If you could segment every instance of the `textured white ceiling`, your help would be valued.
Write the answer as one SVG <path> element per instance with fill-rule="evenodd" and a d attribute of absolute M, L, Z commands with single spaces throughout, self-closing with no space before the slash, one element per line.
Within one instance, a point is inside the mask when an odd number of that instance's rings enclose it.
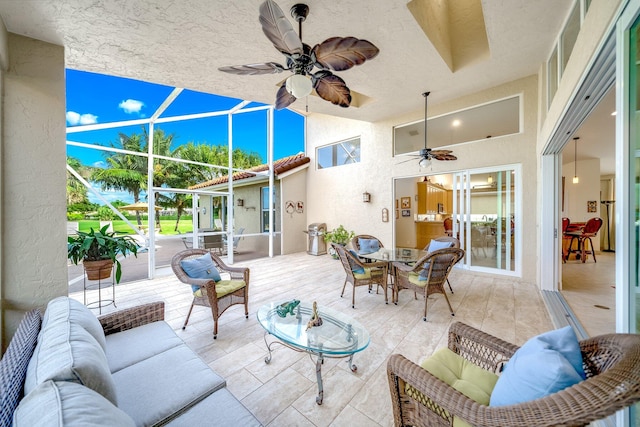
<path fill-rule="evenodd" d="M 0 0 L 0 15 L 11 32 L 65 46 L 67 64 L 69 68 L 120 76 L 266 103 L 273 103 L 278 84 L 286 75 L 236 76 L 217 71 L 220 66 L 272 61 L 284 63 L 284 58 L 265 37 L 258 21 L 258 10 L 261 0 L 11 0 Z M 362 65 L 339 73 L 351 89 L 374 99 L 360 108 L 341 108 L 315 97 L 308 97 L 309 111 L 375 122 L 422 109 L 422 91 L 431 90 L 430 103 L 434 104 L 536 73 L 547 57 L 572 2 L 567 0 L 483 0 L 482 4 L 491 54 L 491 58 L 452 73 L 431 44 L 406 7 L 406 0 L 349 0 L 331 1 L 309 0 L 310 14 L 303 26 L 303 41 L 312 45 L 332 36 L 352 36 L 370 41 L 380 48 L 380 55 Z M 287 16 L 294 0 L 276 0 Z M 299 100 L 291 106 L 296 109 L 304 109 L 304 100 Z"/>

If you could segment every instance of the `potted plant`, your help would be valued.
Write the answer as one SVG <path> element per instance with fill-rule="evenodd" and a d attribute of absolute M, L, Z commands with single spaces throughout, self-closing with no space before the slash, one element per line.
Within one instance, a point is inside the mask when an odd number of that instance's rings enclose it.
<path fill-rule="evenodd" d="M 341 224 L 337 228 L 324 234 L 324 239 L 327 244 L 334 243 L 344 246 L 354 237 L 355 233 L 352 231 L 347 231 Z M 338 257 L 333 248 L 329 247 L 329 253 L 333 258 L 337 259 Z"/>
<path fill-rule="evenodd" d="M 76 235 L 70 235 L 68 238 L 68 257 L 76 266 L 81 260 L 87 274 L 87 278 L 91 280 L 105 279 L 110 277 L 113 264 L 115 263 L 116 267 L 115 276 L 116 283 L 119 283 L 122 274 L 121 265 L 116 256 L 121 255 L 126 256 L 130 253 L 137 257 L 138 245 L 132 237 L 127 235 L 121 236 L 116 236 L 114 232 L 107 232 L 109 225 L 106 225 L 97 231 L 91 228 L 89 233 L 78 231 Z"/>

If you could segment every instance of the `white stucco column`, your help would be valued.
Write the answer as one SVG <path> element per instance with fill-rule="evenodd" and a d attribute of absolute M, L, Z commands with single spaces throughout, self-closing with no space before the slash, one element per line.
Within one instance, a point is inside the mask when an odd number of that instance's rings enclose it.
<path fill-rule="evenodd" d="M 2 254 L 1 280 L 2 296 L 2 349 L 6 347 L 25 311 L 37 307 L 43 308 L 54 297 L 68 294 L 68 280 L 66 260 L 66 194 L 65 68 L 63 47 L 8 33 L 8 68 L 3 77 L 4 95 L 2 106 L 2 155 L 1 164 L 2 200 L 0 205 L 2 224 L 1 234 Z"/>

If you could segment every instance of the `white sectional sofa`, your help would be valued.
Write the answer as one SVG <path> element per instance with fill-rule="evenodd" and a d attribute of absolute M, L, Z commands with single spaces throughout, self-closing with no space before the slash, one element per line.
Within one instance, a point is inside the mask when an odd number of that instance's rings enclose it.
<path fill-rule="evenodd" d="M 210 369 L 175 333 L 164 320 L 164 303 L 152 303 L 97 318 L 81 303 L 66 297 L 60 297 L 50 301 L 40 323 L 39 312 L 28 312 L 0 363 L 0 403 L 2 407 L 1 425 L 30 426 L 157 426 L 161 425 L 178 426 L 210 425 L 225 426 L 260 426 L 259 422 L 226 388 L 226 381 Z"/>

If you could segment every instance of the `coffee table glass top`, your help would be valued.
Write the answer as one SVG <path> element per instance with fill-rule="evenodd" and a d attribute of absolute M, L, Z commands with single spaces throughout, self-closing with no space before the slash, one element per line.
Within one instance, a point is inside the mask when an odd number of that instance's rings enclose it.
<path fill-rule="evenodd" d="M 285 317 L 281 317 L 276 310 L 286 300 L 263 305 L 257 312 L 258 321 L 269 334 L 294 347 L 315 353 L 342 355 L 349 355 L 363 350 L 368 346 L 370 339 L 368 331 L 358 322 L 349 316 L 325 306 L 318 305 L 318 314 L 322 321 L 322 325 L 313 327 L 307 330 L 307 324 L 312 316 L 312 304 L 303 302 L 293 309 L 293 314 L 287 313 Z"/>
<path fill-rule="evenodd" d="M 392 249 L 382 248 L 375 252 L 367 254 L 358 254 L 360 257 L 374 260 L 391 262 L 395 261 L 402 262 L 415 262 L 428 253 L 420 249 L 408 248 L 398 248 Z"/>

